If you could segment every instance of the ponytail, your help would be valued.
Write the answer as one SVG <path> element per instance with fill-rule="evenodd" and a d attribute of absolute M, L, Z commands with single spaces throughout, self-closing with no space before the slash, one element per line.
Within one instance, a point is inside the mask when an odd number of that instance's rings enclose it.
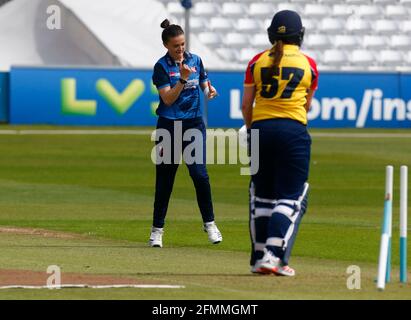
<path fill-rule="evenodd" d="M 274 76 L 279 76 L 279 66 L 284 53 L 284 44 L 282 40 L 276 40 L 274 44 L 270 50 L 269 55 L 272 59 L 272 63 L 270 67 L 268 72 L 264 75 L 268 78 L 263 81 L 270 83 L 268 82 L 271 82 L 271 78 Z"/>
<path fill-rule="evenodd" d="M 270 53 L 269 55 L 273 58 L 273 62 L 272 66 L 274 69 L 278 69 L 284 52 L 284 44 L 282 40 L 277 40 L 274 44 L 270 51 Z"/>

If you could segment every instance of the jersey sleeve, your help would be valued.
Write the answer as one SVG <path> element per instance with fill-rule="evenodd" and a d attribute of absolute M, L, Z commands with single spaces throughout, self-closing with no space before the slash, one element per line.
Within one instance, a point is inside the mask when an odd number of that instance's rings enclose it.
<path fill-rule="evenodd" d="M 154 70 L 152 78 L 154 84 L 157 88 L 158 90 L 167 86 L 170 86 L 170 81 L 169 76 L 166 72 L 164 68 L 160 63 L 156 63 L 155 67 L 154 65 Z"/>
<path fill-rule="evenodd" d="M 255 84 L 254 77 L 253 72 L 254 74 L 254 68 L 256 63 L 260 57 L 265 51 L 256 55 L 248 64 L 245 74 L 244 86 L 254 86 Z"/>
<path fill-rule="evenodd" d="M 208 77 L 207 73 L 204 68 L 203 63 L 200 57 L 199 60 L 199 79 L 200 83 L 203 83 L 208 81 Z"/>
<path fill-rule="evenodd" d="M 315 60 L 310 57 L 306 55 L 305 55 L 310 65 L 312 77 L 312 80 L 310 89 L 313 91 L 317 90 L 318 88 L 318 82 L 319 74 Z"/>

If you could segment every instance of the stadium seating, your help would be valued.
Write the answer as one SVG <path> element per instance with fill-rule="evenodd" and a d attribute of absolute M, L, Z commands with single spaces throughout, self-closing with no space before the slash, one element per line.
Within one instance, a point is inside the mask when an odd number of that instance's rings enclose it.
<path fill-rule="evenodd" d="M 304 20 L 304 27 L 308 30 L 316 30 L 317 26 L 319 23 L 320 22 L 316 19 L 310 19 L 308 18 Z M 271 22 L 271 19 L 269 19 L 269 22 Z"/>
<path fill-rule="evenodd" d="M 398 19 L 405 19 L 409 18 L 409 14 L 407 9 L 403 6 L 399 5 L 388 5 L 385 9 L 385 15 L 387 18 Z"/>
<path fill-rule="evenodd" d="M 328 37 L 322 34 L 308 34 L 307 37 L 307 42 L 310 43 L 310 48 L 315 49 L 326 49 L 330 47 L 330 41 Z"/>
<path fill-rule="evenodd" d="M 396 22 L 391 20 L 385 19 L 380 19 L 382 20 L 377 20 L 374 25 L 374 29 L 377 33 L 382 34 L 391 34 L 396 33 L 398 29 L 397 26 Z"/>
<path fill-rule="evenodd" d="M 240 60 L 239 54 L 237 50 L 226 48 L 220 48 L 216 50 L 216 52 L 222 59 L 227 60 L 233 61 Z"/>
<path fill-rule="evenodd" d="M 381 9 L 379 6 L 371 5 L 361 5 L 356 10 L 356 14 L 364 18 L 372 19 L 373 18 L 377 18 L 381 17 Z"/>
<path fill-rule="evenodd" d="M 346 0 L 346 3 L 349 4 L 356 5 L 367 4 L 370 2 L 367 0 Z"/>
<path fill-rule="evenodd" d="M 387 44 L 386 37 L 378 35 L 368 35 L 363 38 L 362 43 L 364 48 L 378 50 L 382 49 L 387 48 Z"/>
<path fill-rule="evenodd" d="M 366 66 L 370 66 L 374 64 L 375 59 L 375 55 L 369 51 L 364 49 L 357 49 L 353 51 L 352 51 L 350 55 L 349 56 L 349 60 L 353 65 Z"/>
<path fill-rule="evenodd" d="M 235 24 L 235 26 L 236 30 L 240 32 L 251 33 L 256 33 L 261 31 L 262 27 L 260 23 L 257 20 L 248 18 L 241 18 L 240 20 L 239 18 Z"/>
<path fill-rule="evenodd" d="M 290 10 L 298 12 L 302 12 L 304 7 L 298 4 L 292 3 L 288 3 L 285 1 L 280 3 L 277 6 L 277 11 L 288 10 Z M 271 14 L 271 18 L 272 16 L 274 14 Z"/>
<path fill-rule="evenodd" d="M 330 13 L 330 10 L 328 6 L 319 4 L 313 4 L 309 3 L 311 4 L 306 4 L 303 13 L 303 15 L 308 17 L 319 18 L 328 17 Z"/>
<path fill-rule="evenodd" d="M 253 47 L 256 47 L 260 49 L 261 50 L 265 49 L 267 46 L 267 41 L 268 37 L 266 33 L 258 33 L 260 34 L 256 34 L 251 37 L 250 42 Z"/>
<path fill-rule="evenodd" d="M 321 32 L 332 34 L 338 33 L 345 28 L 344 23 L 345 22 L 341 19 L 336 18 L 332 17 L 328 17 L 323 19 L 322 19 L 320 23 L 318 24 L 318 28 L 323 31 Z M 305 23 L 305 27 L 309 29 Z"/>
<path fill-rule="evenodd" d="M 405 34 L 411 34 L 411 20 L 406 20 L 408 21 L 402 21 L 404 22 L 400 23 L 400 28 L 402 33 Z"/>
<path fill-rule="evenodd" d="M 221 13 L 224 17 L 237 19 L 235 18 L 245 17 L 248 8 L 244 4 L 240 3 L 233 2 L 229 2 L 227 3 L 223 3 L 221 9 Z"/>
<path fill-rule="evenodd" d="M 262 18 L 269 17 L 271 11 L 271 16 L 274 9 L 274 6 L 270 3 L 251 3 L 249 7 L 248 14 L 249 15 L 254 18 Z"/>
<path fill-rule="evenodd" d="M 354 11 L 352 6 L 349 6 L 341 4 L 336 4 L 332 6 L 332 16 L 344 18 L 348 17 L 352 15 Z"/>
<path fill-rule="evenodd" d="M 233 33 L 228 33 L 225 38 L 225 44 L 229 47 L 234 48 L 232 47 L 239 48 L 243 48 L 249 45 L 249 41 L 248 37 L 241 33 L 237 33 L 231 32 Z"/>
<path fill-rule="evenodd" d="M 389 66 L 388 65 L 396 66 L 401 64 L 403 60 L 403 57 L 401 53 L 397 51 L 393 50 L 383 50 L 377 55 L 378 59 L 381 63 L 381 65 Z"/>
<path fill-rule="evenodd" d="M 391 0 L 372 0 L 371 4 L 372 3 L 378 5 L 386 5 L 391 4 L 395 1 Z"/>
<path fill-rule="evenodd" d="M 179 17 L 183 15 L 184 13 L 184 8 L 178 2 L 174 1 L 171 1 L 167 3 L 167 10 L 171 15 L 175 17 Z"/>
<path fill-rule="evenodd" d="M 211 47 L 216 47 L 220 46 L 222 41 L 221 38 L 217 33 L 213 32 L 203 32 L 198 35 L 201 42 Z"/>
<path fill-rule="evenodd" d="M 192 17 L 190 20 L 190 25 L 191 31 L 197 33 L 202 31 L 206 29 L 207 27 L 207 23 L 205 19 L 197 17 Z M 225 18 L 224 21 L 227 21 Z"/>
<path fill-rule="evenodd" d="M 370 24 L 368 21 L 358 17 L 353 16 L 353 17 L 348 18 L 345 29 L 350 33 L 355 35 L 368 33 L 370 29 Z"/>
<path fill-rule="evenodd" d="M 201 42 L 211 48 L 229 65 L 241 68 L 251 59 L 254 54 L 270 47 L 266 31 L 271 22 L 271 18 L 276 11 L 287 9 L 300 12 L 306 32 L 302 50 L 316 59 L 320 70 L 394 70 L 411 70 L 411 0 L 244 0 L 195 0 L 191 15 L 191 30 Z M 163 3 L 170 14 L 171 20 L 184 25 L 184 10 L 178 0 L 157 0 Z"/>
<path fill-rule="evenodd" d="M 354 49 L 358 47 L 359 46 L 359 42 L 357 37 L 344 34 L 346 35 L 336 35 L 333 39 L 333 45 L 334 47 L 340 49 L 338 50 L 344 49 L 348 50 L 349 49 Z"/>
<path fill-rule="evenodd" d="M 197 2 L 193 8 L 192 12 L 194 16 L 211 17 L 217 16 L 219 13 L 220 8 L 216 5 L 214 3 L 208 2 Z"/>
<path fill-rule="evenodd" d="M 391 38 L 389 43 L 390 45 L 389 47 L 393 49 L 397 49 L 401 50 L 402 49 L 406 51 L 410 50 L 411 48 L 411 37 L 404 35 L 393 35 Z"/>
<path fill-rule="evenodd" d="M 210 19 L 209 27 L 210 29 L 217 32 L 228 32 L 232 30 L 233 28 L 233 24 L 231 20 L 220 17 L 214 17 Z"/>
<path fill-rule="evenodd" d="M 325 64 L 330 65 L 339 65 L 337 66 L 343 65 L 345 64 L 347 59 L 343 51 L 335 49 L 330 49 L 325 51 L 324 56 L 322 60 Z"/>

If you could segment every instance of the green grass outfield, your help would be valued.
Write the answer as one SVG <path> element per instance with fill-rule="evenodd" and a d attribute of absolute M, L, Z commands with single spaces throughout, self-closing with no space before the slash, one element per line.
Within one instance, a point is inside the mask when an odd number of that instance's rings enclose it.
<path fill-rule="evenodd" d="M 58 264 L 64 272 L 100 274 L 124 276 L 166 284 L 185 285 L 185 289 L 124 289 L 0 290 L 0 299 L 254 299 L 411 299 L 411 284 L 399 285 L 398 280 L 398 227 L 399 167 L 402 163 L 411 166 L 411 138 L 403 135 L 411 132 L 404 130 L 314 130 L 310 182 L 312 186 L 308 212 L 303 221 L 290 263 L 296 270 L 297 276 L 293 278 L 250 275 L 248 263 L 249 250 L 247 189 L 249 177 L 240 175 L 240 165 L 208 165 L 217 221 L 225 240 L 219 245 L 210 245 L 204 232 L 196 203 L 194 189 L 185 166 L 181 166 L 177 176 L 169 210 L 162 249 L 147 248 L 151 222 L 154 184 L 154 166 L 150 159 L 152 144 L 149 135 L 106 135 L 0 134 L 0 226 L 40 228 L 79 234 L 78 238 L 69 239 L 0 233 L 0 269 L 19 269 L 45 271 L 49 265 Z M 384 169 L 387 164 L 396 165 L 395 176 L 393 249 L 393 279 L 384 292 L 376 292 L 374 280 L 376 274 L 384 196 Z M 346 270 L 351 264 L 361 267 L 361 290 L 348 290 L 346 284 L 348 276 Z M 315 136 L 324 133 L 392 133 L 387 137 L 345 137 Z M 0 130 L 64 129 L 68 128 L 0 126 Z"/>

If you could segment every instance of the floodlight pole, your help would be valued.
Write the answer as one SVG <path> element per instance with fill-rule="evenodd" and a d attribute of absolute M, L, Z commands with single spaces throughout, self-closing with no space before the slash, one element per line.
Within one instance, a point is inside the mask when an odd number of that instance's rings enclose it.
<path fill-rule="evenodd" d="M 190 10 L 192 7 L 192 1 L 190 0 L 182 0 L 181 3 L 182 5 L 185 9 L 185 36 L 186 34 L 185 41 L 185 50 L 189 52 L 190 50 L 190 40 L 191 36 L 190 23 Z M 208 125 L 208 100 L 205 96 L 204 103 L 204 111 L 203 118 L 206 128 Z"/>
<path fill-rule="evenodd" d="M 190 49 L 190 9 L 192 8 L 193 4 L 192 5 L 192 0 L 181 0 L 181 4 L 185 10 L 185 25 L 186 43 L 186 50 L 189 51 Z"/>
<path fill-rule="evenodd" d="M 190 10 L 191 9 L 187 8 L 185 10 L 185 26 L 186 40 L 186 44 L 185 46 L 187 51 L 190 51 L 190 37 L 191 33 L 190 28 Z"/>

